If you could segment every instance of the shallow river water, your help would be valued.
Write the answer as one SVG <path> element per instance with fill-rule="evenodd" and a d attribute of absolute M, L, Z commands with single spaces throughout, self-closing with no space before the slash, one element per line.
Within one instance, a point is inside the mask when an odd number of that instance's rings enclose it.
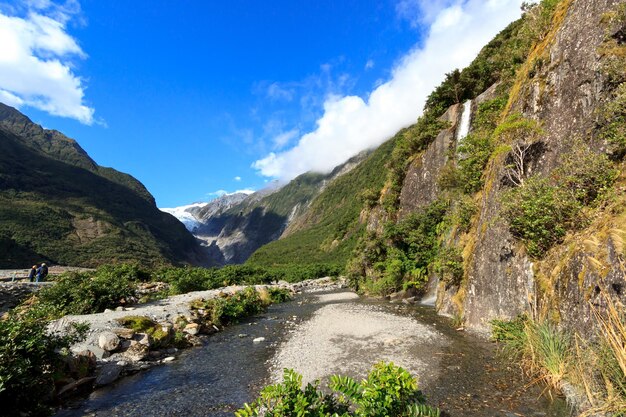
<path fill-rule="evenodd" d="M 432 405 L 438 406 L 450 416 L 503 417 L 527 416 L 564 417 L 570 415 L 561 398 L 552 401 L 541 395 L 542 387 L 529 386 L 516 366 L 497 358 L 493 344 L 452 328 L 447 319 L 436 315 L 433 308 L 343 297 L 341 292 L 319 296 L 315 294 L 302 295 L 287 303 L 273 306 L 264 314 L 208 337 L 203 346 L 185 351 L 174 362 L 127 377 L 110 386 L 95 391 L 88 398 L 75 400 L 69 407 L 58 412 L 56 417 L 99 416 L 231 416 L 243 403 L 252 401 L 260 389 L 278 375 L 283 367 L 294 367 L 306 375 L 311 371 L 310 379 L 324 377 L 319 370 L 329 368 L 328 373 L 339 372 L 360 378 L 377 360 L 391 360 L 419 375 L 420 386 Z M 381 317 L 387 317 L 389 326 L 375 325 Z M 320 338 L 311 338 L 307 331 L 320 333 Z M 251 341 L 258 337 L 266 338 L 260 344 Z M 347 334 L 332 333 L 333 329 Z M 359 330 L 364 322 L 367 329 Z M 414 332 L 421 332 L 430 336 L 419 335 Z M 305 337 L 313 340 L 300 340 Z"/>

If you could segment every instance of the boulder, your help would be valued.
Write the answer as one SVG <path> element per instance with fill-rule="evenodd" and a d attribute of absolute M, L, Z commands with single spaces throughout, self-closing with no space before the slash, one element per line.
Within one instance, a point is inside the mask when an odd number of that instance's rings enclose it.
<path fill-rule="evenodd" d="M 200 325 L 196 323 L 188 323 L 183 330 L 183 332 L 193 336 L 197 335 L 200 331 Z"/>
<path fill-rule="evenodd" d="M 126 360 L 130 362 L 137 362 L 142 360 L 146 358 L 149 353 L 149 349 L 147 345 L 140 343 L 136 341 L 132 340 L 129 345 L 127 349 L 119 354 L 119 356 Z"/>
<path fill-rule="evenodd" d="M 259 337 L 254 339 L 253 338 L 253 343 L 260 343 L 266 340 L 265 339 L 264 337 Z"/>
<path fill-rule="evenodd" d="M 135 334 L 134 330 L 129 328 L 125 328 L 119 327 L 121 328 L 112 328 L 111 331 L 116 334 L 119 338 L 126 339 L 132 339 Z"/>
<path fill-rule="evenodd" d="M 100 334 L 98 340 L 98 344 L 100 348 L 106 351 L 110 352 L 116 350 L 120 344 L 120 340 L 118 336 L 114 333 L 110 331 L 106 331 L 101 333 Z"/>
<path fill-rule="evenodd" d="M 144 333 L 137 333 L 133 336 L 133 340 L 148 347 L 150 347 L 150 338 L 148 334 Z"/>
<path fill-rule="evenodd" d="M 102 386 L 107 385 L 113 382 L 118 379 L 123 368 L 116 363 L 106 363 L 100 370 L 96 378 L 95 383 L 98 386 Z"/>

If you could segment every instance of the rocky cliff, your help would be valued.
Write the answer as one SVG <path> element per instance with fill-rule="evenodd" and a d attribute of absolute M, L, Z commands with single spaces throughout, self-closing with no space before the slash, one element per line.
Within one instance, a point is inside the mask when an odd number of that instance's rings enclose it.
<path fill-rule="evenodd" d="M 368 230 L 348 272 L 367 275 L 369 290 L 384 292 L 400 286 L 436 289 L 438 311 L 463 321 L 470 330 L 489 333 L 492 319 L 511 319 L 523 313 L 552 319 L 564 328 L 590 335 L 598 330 L 592 310 L 601 311 L 608 301 L 626 303 L 625 250 L 626 198 L 624 194 L 624 127 L 626 74 L 624 36 L 626 22 L 623 2 L 614 0 L 564 1 L 541 2 L 487 45 L 473 64 L 460 72 L 448 74 L 446 81 L 430 96 L 417 133 L 397 145 L 388 164 L 387 181 L 376 205 L 362 208 L 361 218 Z M 464 110 L 471 114 L 467 139 L 459 131 Z M 488 80 L 492 86 L 477 94 L 474 87 Z M 444 130 L 428 134 L 424 133 L 443 122 Z M 490 76 L 480 69 L 491 66 Z M 500 57 L 516 55 L 505 63 Z M 436 208 L 446 207 L 443 216 Z"/>

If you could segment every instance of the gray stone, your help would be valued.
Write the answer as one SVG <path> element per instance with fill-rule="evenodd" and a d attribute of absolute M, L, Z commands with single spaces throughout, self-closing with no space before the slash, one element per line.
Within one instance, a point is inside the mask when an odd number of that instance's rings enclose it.
<path fill-rule="evenodd" d="M 121 328 L 123 327 L 119 328 L 112 328 L 111 331 L 117 335 L 119 337 L 123 339 L 132 339 L 136 332 L 132 329 L 126 328 Z"/>
<path fill-rule="evenodd" d="M 145 333 L 138 333 L 134 335 L 133 339 L 141 344 L 145 345 L 149 347 L 150 345 L 150 340 L 149 335 L 148 335 Z"/>
<path fill-rule="evenodd" d="M 101 360 L 109 357 L 111 355 L 106 351 L 98 346 L 86 344 L 79 344 L 72 347 L 71 351 L 76 354 L 80 354 L 81 351 L 87 350 L 93 353 L 97 359 Z"/>
<path fill-rule="evenodd" d="M 107 331 L 100 333 L 98 340 L 98 344 L 100 348 L 109 352 L 115 351 L 120 345 L 120 339 L 114 332 Z"/>
<path fill-rule="evenodd" d="M 134 341 L 133 339 L 127 349 L 119 354 L 119 356 L 130 362 L 137 362 L 142 360 L 146 358 L 149 354 L 149 350 L 147 345 Z"/>
<path fill-rule="evenodd" d="M 118 379 L 123 368 L 116 363 L 106 363 L 100 370 L 96 378 L 95 384 L 98 386 L 102 386 L 107 385 L 113 382 Z"/>
<path fill-rule="evenodd" d="M 266 340 L 264 337 L 260 337 L 253 339 L 253 343 L 260 343 Z"/>

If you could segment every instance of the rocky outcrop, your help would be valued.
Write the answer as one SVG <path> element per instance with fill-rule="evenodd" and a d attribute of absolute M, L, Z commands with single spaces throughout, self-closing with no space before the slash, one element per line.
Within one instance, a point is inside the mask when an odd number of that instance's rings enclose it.
<path fill-rule="evenodd" d="M 542 260 L 533 262 L 519 242 L 510 234 L 506 220 L 500 216 L 503 192 L 508 188 L 504 178 L 505 160 L 503 154 L 490 162 L 486 176 L 486 185 L 480 200 L 480 213 L 466 250 L 466 280 L 456 305 L 463 313 L 467 327 L 484 333 L 490 330 L 489 321 L 495 318 L 510 318 L 532 309 L 552 310 L 560 313 L 562 325 L 581 332 L 590 331 L 591 304 L 602 305 L 600 293 L 605 292 L 626 302 L 623 289 L 625 284 L 621 254 L 615 250 L 610 237 L 611 230 L 621 227 L 618 218 L 604 219 L 602 224 L 588 229 L 582 234 L 571 236 L 560 246 L 554 249 Z M 610 0 L 595 0 L 582 2 L 564 2 L 553 23 L 553 31 L 533 50 L 532 76 L 528 64 L 518 74 L 517 86 L 513 87 L 510 113 L 517 112 L 540 123 L 544 132 L 541 139 L 544 145 L 533 165 L 534 172 L 547 177 L 556 169 L 562 158 L 575 144 L 575 139 L 588 139 L 595 126 L 597 110 L 607 98 L 598 50 L 606 35 L 606 27 L 601 24 L 602 15 L 619 2 Z M 581 243 L 600 229 L 604 230 L 596 240 L 602 272 L 589 263 L 589 256 L 595 256 Z M 600 152 L 605 145 L 591 136 L 591 147 Z M 440 298 L 440 305 L 451 305 L 450 300 L 456 293 L 449 293 Z"/>
<path fill-rule="evenodd" d="M 438 181 L 442 170 L 449 158 L 450 150 L 454 150 L 455 142 L 455 135 L 461 115 L 462 106 L 459 104 L 451 106 L 439 119 L 449 123 L 450 127 L 442 131 L 423 153 L 414 160 L 409 167 L 405 178 L 400 196 L 399 218 L 403 218 L 407 214 L 431 203 L 438 198 L 440 191 Z"/>
<path fill-rule="evenodd" d="M 43 287 L 43 286 L 53 284 L 51 283 L 34 283 L 26 282 L 20 283 L 17 282 L 13 283 L 0 283 L 0 314 L 4 313 L 15 307 Z"/>

